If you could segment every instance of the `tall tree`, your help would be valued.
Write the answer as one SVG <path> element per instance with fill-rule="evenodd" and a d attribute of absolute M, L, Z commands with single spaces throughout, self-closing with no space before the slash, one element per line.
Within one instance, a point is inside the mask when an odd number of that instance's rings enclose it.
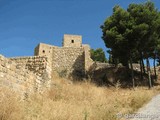
<path fill-rule="evenodd" d="M 119 60 L 125 67 L 126 65 L 128 69 L 129 68 L 129 64 L 130 62 L 132 77 L 133 87 L 135 86 L 134 83 L 134 75 L 132 63 L 133 59 L 133 55 L 135 47 L 136 46 L 135 41 L 132 40 L 132 27 L 133 21 L 130 17 L 130 15 L 127 11 L 123 9 L 119 6 L 115 6 L 113 9 L 113 15 L 106 19 L 105 24 L 101 26 L 103 34 L 102 39 L 104 40 L 106 47 L 110 48 L 112 52 L 112 55 L 119 59 Z"/>
<path fill-rule="evenodd" d="M 149 58 L 154 58 L 155 56 L 154 54 L 156 49 L 157 49 L 158 42 L 159 37 L 158 28 L 159 15 L 158 10 L 157 10 L 152 2 L 149 1 L 143 4 L 130 4 L 127 10 L 130 14 L 131 16 L 134 20 L 133 33 L 135 33 L 135 35 L 134 39 L 138 40 L 137 41 L 137 49 L 139 53 L 140 57 L 141 65 L 145 66 L 144 65 L 143 61 L 144 57 L 146 59 L 147 69 L 148 76 L 149 82 L 149 87 L 152 87 L 151 76 L 150 77 L 151 73 L 150 68 Z M 142 70 L 145 72 L 145 69 Z"/>
<path fill-rule="evenodd" d="M 148 2 L 141 4 L 130 4 L 127 10 L 122 9 L 120 6 L 115 6 L 113 9 L 113 14 L 109 17 L 106 20 L 102 26 L 101 26 L 103 34 L 102 39 L 104 40 L 106 47 L 110 48 L 111 50 L 112 56 L 118 58 L 120 62 L 124 65 L 128 67 L 130 62 L 132 76 L 133 88 L 134 86 L 134 73 L 133 69 L 132 62 L 136 62 L 139 60 L 141 64 L 141 72 L 143 67 L 143 72 L 145 72 L 145 70 L 143 60 L 146 59 L 147 61 L 147 70 L 149 81 L 149 87 L 151 87 L 150 70 L 149 58 L 151 58 L 154 52 L 158 45 L 159 37 L 159 22 L 160 24 L 159 17 L 159 13 L 157 9 L 155 7 L 153 3 L 148 1 Z"/>

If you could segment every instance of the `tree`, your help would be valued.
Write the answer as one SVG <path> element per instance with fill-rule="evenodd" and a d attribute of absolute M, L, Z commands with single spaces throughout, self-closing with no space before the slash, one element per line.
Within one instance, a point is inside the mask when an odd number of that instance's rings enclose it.
<path fill-rule="evenodd" d="M 159 14 L 158 10 L 157 10 L 152 2 L 149 1 L 143 4 L 130 4 L 127 10 L 130 14 L 130 15 L 134 20 L 133 28 L 134 38 L 135 39 L 137 40 L 137 49 L 139 53 L 140 57 L 141 65 L 145 66 L 144 65 L 143 60 L 146 59 L 147 69 L 148 77 L 149 81 L 149 85 L 150 89 L 152 87 L 151 76 L 150 77 L 151 73 L 150 68 L 149 58 L 154 58 L 154 60 L 156 55 L 155 55 L 158 44 L 159 38 L 159 33 L 158 29 L 159 23 L 158 21 L 160 20 L 159 18 Z M 143 70 L 145 73 L 145 70 L 143 66 Z"/>
<path fill-rule="evenodd" d="M 105 54 L 102 48 L 99 48 L 95 50 L 93 49 L 91 49 L 91 57 L 93 61 L 106 62 L 107 62 L 107 60 L 105 56 Z"/>
<path fill-rule="evenodd" d="M 151 87 L 150 67 L 149 62 L 149 58 L 152 58 L 154 52 L 157 48 L 159 41 L 159 23 L 160 23 L 159 16 L 160 16 L 158 11 L 155 7 L 153 3 L 148 1 L 148 2 L 141 4 L 130 4 L 127 10 L 125 10 L 119 6 L 115 6 L 113 9 L 113 13 L 110 17 L 109 16 L 101 27 L 103 34 L 102 38 L 107 48 L 110 48 L 111 54 L 116 58 L 125 66 L 129 69 L 129 63 L 131 67 L 131 73 L 133 85 L 134 88 L 134 73 L 132 63 L 140 61 L 141 68 L 141 72 L 143 67 L 143 72 L 145 72 L 143 60 L 146 59 L 147 66 L 147 70 L 149 82 L 149 87 Z"/>
<path fill-rule="evenodd" d="M 133 59 L 133 55 L 136 43 L 135 45 L 135 43 L 131 37 L 132 37 L 132 22 L 133 22 L 128 12 L 120 7 L 121 6 L 115 6 L 113 9 L 113 15 L 108 18 L 105 22 L 103 26 L 101 26 L 103 34 L 103 36 L 102 37 L 105 43 L 106 47 L 110 48 L 111 50 L 112 56 L 113 56 L 119 60 L 122 64 L 128 68 L 129 68 L 129 62 L 131 67 L 132 79 L 133 87 L 135 86 L 134 83 L 134 76 L 132 63 Z"/>

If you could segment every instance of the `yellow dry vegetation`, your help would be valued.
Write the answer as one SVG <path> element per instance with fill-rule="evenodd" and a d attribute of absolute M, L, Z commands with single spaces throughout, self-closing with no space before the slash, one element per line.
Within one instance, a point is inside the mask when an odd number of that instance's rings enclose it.
<path fill-rule="evenodd" d="M 116 115 L 119 113 L 127 114 L 132 113 L 150 100 L 155 95 L 160 91 L 157 87 L 150 90 L 146 88 L 136 88 L 135 90 L 127 89 L 115 88 L 99 87 L 87 81 L 83 82 L 79 82 L 73 83 L 65 79 L 60 78 L 56 77 L 58 78 L 53 80 L 52 89 L 41 95 L 37 94 L 31 95 L 27 100 L 21 100 L 15 92 L 1 87 L 0 90 L 0 120 L 119 120 Z"/>

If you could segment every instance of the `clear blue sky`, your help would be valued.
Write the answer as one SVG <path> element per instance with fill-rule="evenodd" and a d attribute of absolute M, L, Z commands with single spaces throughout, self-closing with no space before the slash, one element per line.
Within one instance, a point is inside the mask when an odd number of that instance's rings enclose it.
<path fill-rule="evenodd" d="M 102 39 L 101 40 L 102 33 L 100 27 L 103 23 L 107 17 L 109 17 L 112 13 L 112 8 L 117 4 L 126 9 L 130 3 L 141 3 L 147 0 L 0 0 L 0 53 L 7 57 L 20 56 L 29 56 L 33 55 L 35 46 L 41 42 L 54 45 L 61 46 L 63 34 L 74 34 L 83 35 L 83 44 L 90 44 L 91 48 L 103 48 L 106 52 L 106 48 Z M 160 0 L 153 0 L 157 8 L 160 8 Z"/>

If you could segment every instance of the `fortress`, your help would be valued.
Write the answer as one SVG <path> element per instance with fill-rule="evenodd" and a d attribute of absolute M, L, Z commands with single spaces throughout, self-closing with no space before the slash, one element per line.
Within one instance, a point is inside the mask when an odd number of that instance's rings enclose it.
<path fill-rule="evenodd" d="M 41 43 L 35 48 L 35 56 L 47 56 L 49 61 L 50 66 L 52 69 L 52 70 L 57 72 L 60 73 L 65 71 L 67 76 L 69 77 L 72 76 L 84 76 L 86 72 L 89 68 L 92 62 L 92 61 L 90 57 L 90 49 L 89 45 L 86 45 L 82 44 L 82 36 L 76 35 L 64 35 L 62 46 L 62 47 L 53 46 Z"/>
<path fill-rule="evenodd" d="M 86 44 L 82 44 L 82 36 L 78 35 L 64 35 L 62 46 L 63 47 L 59 47 L 41 43 L 36 47 L 34 52 L 34 56 L 26 57 L 5 58 L 4 56 L 0 55 L 0 86 L 4 86 L 7 87 L 12 88 L 15 90 L 19 91 L 27 96 L 29 93 L 38 92 L 42 92 L 46 89 L 50 88 L 51 84 L 51 81 L 53 73 L 56 72 L 60 75 L 64 75 L 71 78 L 78 77 L 82 78 L 85 77 L 90 67 L 93 63 L 92 59 L 90 57 L 90 46 Z"/>

